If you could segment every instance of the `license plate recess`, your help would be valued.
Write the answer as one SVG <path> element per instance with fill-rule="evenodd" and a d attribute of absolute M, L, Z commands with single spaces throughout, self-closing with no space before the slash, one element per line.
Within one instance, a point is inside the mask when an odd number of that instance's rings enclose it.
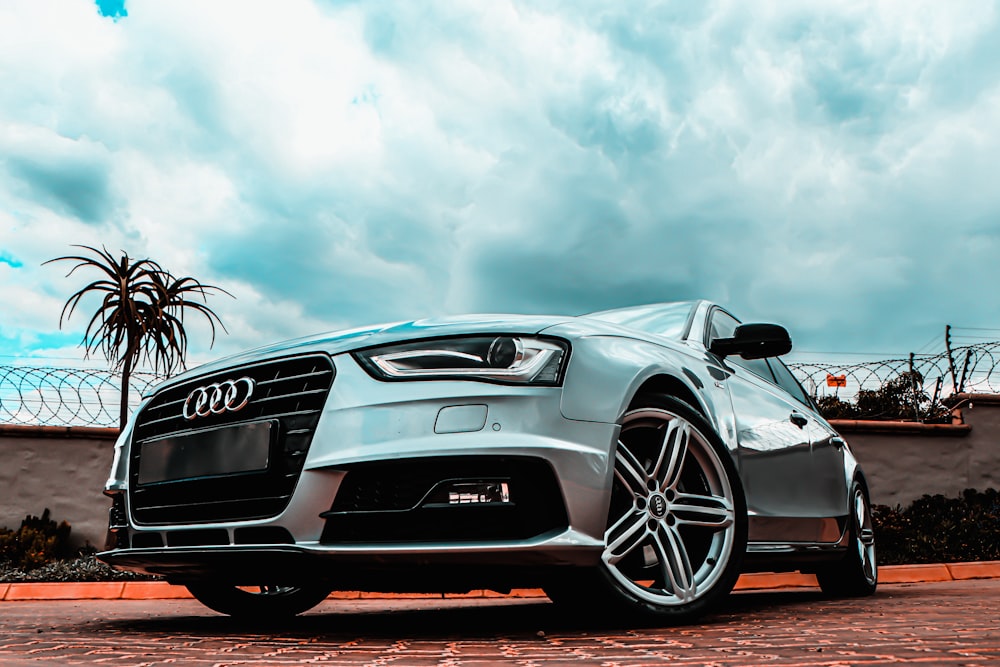
<path fill-rule="evenodd" d="M 143 485 L 209 477 L 262 472 L 267 470 L 270 458 L 270 453 L 279 428 L 277 419 L 204 430 L 186 434 L 149 440 L 142 443 L 139 461 L 138 484 Z"/>

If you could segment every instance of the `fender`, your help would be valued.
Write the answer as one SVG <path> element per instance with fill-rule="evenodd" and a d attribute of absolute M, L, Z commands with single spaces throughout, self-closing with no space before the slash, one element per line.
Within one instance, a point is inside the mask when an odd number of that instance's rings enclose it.
<path fill-rule="evenodd" d="M 705 357 L 700 358 L 686 348 L 676 349 L 655 343 L 612 335 L 596 335 L 574 338 L 570 361 L 567 369 L 561 401 L 561 412 L 565 418 L 577 421 L 597 421 L 607 423 L 619 423 L 635 395 L 646 382 L 659 376 L 666 376 L 682 384 L 697 403 L 693 407 L 704 414 L 731 451 L 736 450 L 735 431 L 731 400 L 724 379 L 729 376 Z M 546 332 L 559 336 L 561 326 Z"/>

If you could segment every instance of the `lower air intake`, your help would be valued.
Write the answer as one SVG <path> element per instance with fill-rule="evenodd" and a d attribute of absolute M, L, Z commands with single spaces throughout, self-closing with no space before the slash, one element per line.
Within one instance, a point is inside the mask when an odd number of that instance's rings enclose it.
<path fill-rule="evenodd" d="M 564 503 L 554 473 L 546 460 L 528 457 L 464 456 L 420 458 L 362 464 L 349 467 L 330 511 L 323 514 L 326 524 L 321 540 L 325 544 L 360 543 L 478 542 L 524 540 L 567 527 L 568 521 Z"/>

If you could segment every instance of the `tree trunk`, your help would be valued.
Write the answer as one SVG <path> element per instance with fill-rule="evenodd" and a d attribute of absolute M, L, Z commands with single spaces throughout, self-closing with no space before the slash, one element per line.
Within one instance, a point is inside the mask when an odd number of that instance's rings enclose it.
<path fill-rule="evenodd" d="M 131 354 L 125 358 L 122 370 L 122 380 L 120 407 L 120 431 L 124 431 L 128 418 L 128 409 L 130 386 L 130 379 L 132 368 L 132 363 Z"/>

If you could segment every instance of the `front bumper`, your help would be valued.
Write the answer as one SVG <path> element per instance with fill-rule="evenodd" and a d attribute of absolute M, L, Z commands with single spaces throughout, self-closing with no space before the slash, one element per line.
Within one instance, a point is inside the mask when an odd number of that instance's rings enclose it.
<path fill-rule="evenodd" d="M 598 564 L 602 546 L 568 531 L 558 535 L 544 537 L 531 543 L 471 544 L 458 547 L 418 547 L 394 548 L 389 546 L 328 549 L 313 545 L 227 546 L 113 550 L 97 554 L 102 561 L 121 569 L 162 576 L 174 583 L 209 581 L 239 585 L 289 585 L 324 582 L 334 590 L 352 590 L 402 592 L 457 592 L 481 588 L 504 590 L 514 587 L 538 586 L 554 570 L 570 567 L 592 566 Z"/>
<path fill-rule="evenodd" d="M 179 582 L 212 578 L 259 584 L 263 575 L 272 584 L 295 578 L 328 580 L 333 586 L 379 590 L 383 584 L 399 589 L 394 575 L 421 566 L 421 580 L 430 581 L 432 590 L 441 590 L 444 580 L 490 579 L 510 570 L 515 578 L 550 567 L 593 565 L 598 561 L 603 542 L 612 470 L 610 458 L 618 428 L 615 424 L 569 420 L 560 413 L 561 388 L 505 386 L 476 382 L 378 382 L 365 373 L 348 354 L 334 357 L 337 374 L 290 501 L 277 516 L 239 521 L 147 524 L 139 522 L 128 508 L 129 491 L 120 495 L 127 507 L 118 512 L 117 547 L 98 555 L 105 562 L 124 569 L 160 575 Z M 363 466 L 456 461 L 535 461 L 550 469 L 557 503 L 561 501 L 565 519 L 541 533 L 516 536 L 498 533 L 493 539 L 453 539 L 445 533 L 399 540 L 394 535 L 362 530 L 347 536 L 331 514 L 346 477 Z M 108 485 L 112 493 L 127 489 L 127 469 Z M 370 515 L 372 520 L 389 516 L 399 508 L 386 507 Z M 355 530 L 370 518 L 362 512 L 352 517 Z M 515 503 L 526 495 L 515 487 L 511 492 Z M 489 476 L 480 465 L 475 477 Z M 459 576 L 468 567 L 477 575 Z M 446 509 L 440 521 L 449 522 Z"/>

